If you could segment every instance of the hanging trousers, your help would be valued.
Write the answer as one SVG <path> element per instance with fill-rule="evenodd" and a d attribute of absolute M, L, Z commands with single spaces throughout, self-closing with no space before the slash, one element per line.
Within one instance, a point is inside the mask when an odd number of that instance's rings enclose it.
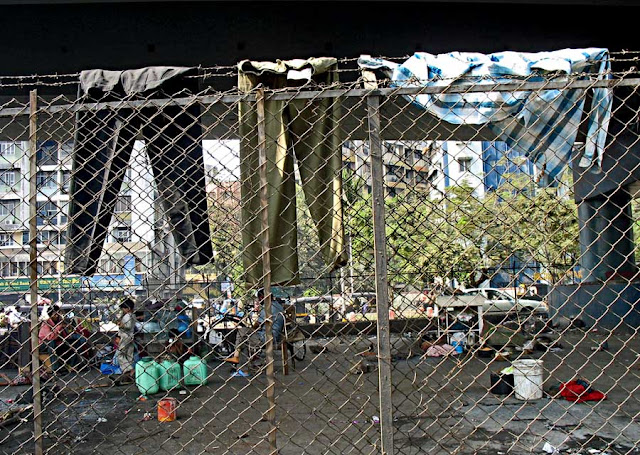
<path fill-rule="evenodd" d="M 151 166 L 158 195 L 172 231 L 178 249 L 187 264 L 205 264 L 214 259 L 208 219 L 199 105 L 192 104 L 187 106 L 142 107 L 138 108 L 106 108 L 95 111 L 81 111 L 77 113 L 70 192 L 68 238 L 65 254 L 65 272 L 89 276 L 98 271 L 98 263 L 135 140 L 142 134 Z M 92 70 L 82 72 L 80 78 L 80 93 L 85 103 L 127 100 L 143 100 L 185 96 L 198 88 L 197 78 L 184 78 L 198 73 L 196 68 L 151 67 L 137 70 L 117 71 Z"/>
<path fill-rule="evenodd" d="M 311 217 L 317 230 L 322 258 L 331 271 L 347 263 L 344 241 L 341 168 L 342 160 L 340 133 L 340 100 L 326 98 L 317 100 L 265 101 L 265 120 L 267 167 L 269 243 L 271 282 L 275 285 L 291 285 L 300 283 L 297 244 L 296 185 L 294 171 L 294 157 L 297 162 L 302 186 Z M 240 161 L 241 177 L 243 260 L 246 281 L 250 284 L 257 284 L 263 281 L 259 163 L 256 102 L 242 102 L 239 106 L 240 128 Z M 319 83 L 337 82 L 336 64 L 327 65 L 325 58 L 321 69 L 306 61 L 280 62 L 273 64 L 245 61 L 239 65 L 239 90 L 249 92 L 259 84 L 272 89 L 299 86 L 301 82 L 287 78 L 288 70 L 305 69 L 313 74 L 311 81 Z"/>

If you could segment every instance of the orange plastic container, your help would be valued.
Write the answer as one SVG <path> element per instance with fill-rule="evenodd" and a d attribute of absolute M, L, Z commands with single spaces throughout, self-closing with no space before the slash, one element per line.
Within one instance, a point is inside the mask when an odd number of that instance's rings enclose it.
<path fill-rule="evenodd" d="M 158 401 L 158 421 L 163 422 L 170 422 L 176 420 L 177 399 L 173 398 L 165 398 Z"/>

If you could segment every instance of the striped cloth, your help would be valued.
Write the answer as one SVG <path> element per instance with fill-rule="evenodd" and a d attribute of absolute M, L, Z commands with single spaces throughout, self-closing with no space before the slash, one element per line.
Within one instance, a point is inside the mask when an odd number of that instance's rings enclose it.
<path fill-rule="evenodd" d="M 547 181 L 557 178 L 570 160 L 585 105 L 586 89 L 497 92 L 481 92 L 458 94 L 423 94 L 405 96 L 411 102 L 447 122 L 454 124 L 484 124 L 511 148 L 521 151 L 540 169 L 540 177 Z M 598 79 L 611 79 L 608 49 L 588 48 L 535 53 L 505 52 L 487 54 L 454 52 L 436 55 L 418 52 L 401 64 L 364 55 L 357 61 L 361 69 L 381 70 L 391 81 L 392 87 L 434 87 L 491 85 L 525 80 L 529 82 L 562 81 L 593 78 Z M 578 166 L 587 167 L 596 162 L 593 171 L 599 173 L 612 109 L 612 90 L 608 88 L 595 88 L 587 120 L 586 148 Z"/>

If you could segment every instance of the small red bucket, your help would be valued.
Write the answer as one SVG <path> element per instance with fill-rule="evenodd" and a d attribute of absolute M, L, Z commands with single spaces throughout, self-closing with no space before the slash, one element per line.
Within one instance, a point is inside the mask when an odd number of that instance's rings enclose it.
<path fill-rule="evenodd" d="M 177 399 L 173 398 L 165 398 L 158 401 L 158 421 L 163 422 L 170 422 L 176 420 Z"/>

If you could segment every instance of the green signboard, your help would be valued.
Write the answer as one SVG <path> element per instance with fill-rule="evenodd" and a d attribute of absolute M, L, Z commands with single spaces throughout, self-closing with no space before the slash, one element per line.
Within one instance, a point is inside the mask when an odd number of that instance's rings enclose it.
<path fill-rule="evenodd" d="M 81 288 L 82 282 L 82 277 L 64 277 L 60 279 L 56 277 L 44 277 L 38 279 L 38 290 L 63 289 L 77 289 Z M 0 279 L 0 292 L 19 292 L 28 291 L 30 288 L 30 280 L 27 278 L 16 278 L 12 279 Z"/>

